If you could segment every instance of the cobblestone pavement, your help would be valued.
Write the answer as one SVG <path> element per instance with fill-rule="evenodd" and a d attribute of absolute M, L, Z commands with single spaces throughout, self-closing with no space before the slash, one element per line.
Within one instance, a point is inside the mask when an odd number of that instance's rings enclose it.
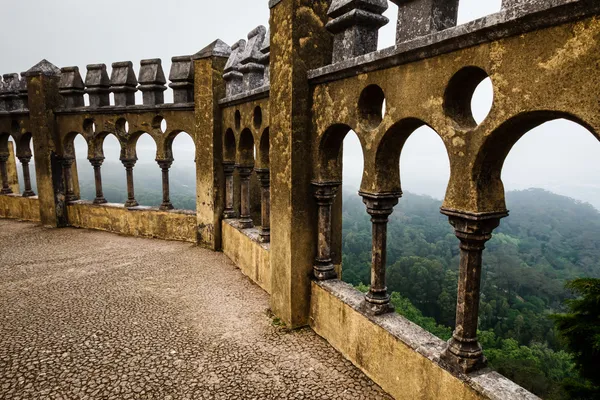
<path fill-rule="evenodd" d="M 241 274 L 225 256 L 182 243 L 124 237 L 108 233 L 71 229 L 50 230 L 28 223 L 0 220 L 0 399 L 367 399 L 388 399 L 381 389 L 308 328 L 291 332 L 276 326 L 267 313 L 268 296 Z"/>

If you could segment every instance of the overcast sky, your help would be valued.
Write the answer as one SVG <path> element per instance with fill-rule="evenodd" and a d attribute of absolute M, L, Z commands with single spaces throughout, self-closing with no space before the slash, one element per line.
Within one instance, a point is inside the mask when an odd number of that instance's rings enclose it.
<path fill-rule="evenodd" d="M 3 55 L 0 69 L 1 73 L 20 72 L 26 70 L 44 58 L 60 67 L 78 65 L 84 77 L 87 64 L 106 63 L 109 68 L 114 61 L 132 60 L 138 71 L 140 59 L 162 57 L 164 69 L 168 75 L 171 56 L 193 54 L 218 38 L 230 44 L 246 36 L 257 24 L 268 25 L 268 0 L 222 0 L 218 1 L 186 0 L 105 0 L 101 1 L 81 0 L 4 0 L 3 30 L 10 33 L 0 43 L 0 51 Z M 540 187 L 593 203 L 600 209 L 600 144 L 590 133 L 575 124 L 564 121 L 557 121 L 545 125 L 527 134 L 515 147 L 508 157 L 502 174 L 507 190 Z M 449 174 L 449 163 L 443 146 L 436 134 L 423 129 L 411 136 L 403 152 L 401 163 L 403 190 L 443 198 Z M 356 139 L 350 135 L 345 141 L 345 180 L 356 187 L 362 173 L 362 155 Z M 501 0 L 461 0 L 458 23 L 463 23 L 500 10 Z M 482 120 L 489 110 L 493 97 L 489 81 L 480 88 L 473 101 L 473 108 L 476 119 Z M 379 48 L 385 48 L 394 44 L 397 7 L 392 2 L 386 14 L 392 22 L 381 30 Z M 175 160 L 193 160 L 188 137 L 175 141 Z M 153 140 L 146 138 L 139 141 L 139 162 L 154 162 Z M 118 151 L 114 142 L 109 140 L 106 151 L 107 160 L 118 160 Z M 85 157 L 85 144 L 77 141 L 78 157 Z M 168 90 L 166 97 L 172 99 Z"/>

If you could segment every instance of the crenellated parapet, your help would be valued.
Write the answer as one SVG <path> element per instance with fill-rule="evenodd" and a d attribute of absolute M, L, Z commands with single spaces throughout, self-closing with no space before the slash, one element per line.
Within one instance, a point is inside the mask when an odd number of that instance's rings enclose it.
<path fill-rule="evenodd" d="M 0 111 L 15 112 L 21 112 L 27 110 L 27 82 L 25 78 L 20 78 L 18 73 L 9 73 L 2 76 L 2 80 L 0 83 Z"/>

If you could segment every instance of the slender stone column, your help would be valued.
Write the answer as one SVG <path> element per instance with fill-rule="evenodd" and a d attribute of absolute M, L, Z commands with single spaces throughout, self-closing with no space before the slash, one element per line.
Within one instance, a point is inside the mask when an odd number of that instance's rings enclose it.
<path fill-rule="evenodd" d="M 456 320 L 456 328 L 442 356 L 452 367 L 463 373 L 471 373 L 486 366 L 486 361 L 477 338 L 478 314 L 480 298 L 480 286 L 482 263 L 482 253 L 485 248 L 485 244 L 492 236 L 492 232 L 499 224 L 500 218 L 505 217 L 507 213 L 493 215 L 484 217 L 454 213 L 454 212 L 441 211 L 449 217 L 449 221 L 455 230 L 455 234 L 460 241 L 460 258 Z"/>
<path fill-rule="evenodd" d="M 127 186 L 128 198 L 125 204 L 125 207 L 135 207 L 140 204 L 135 200 L 134 188 L 133 173 L 133 169 L 137 160 L 138 159 L 123 159 L 121 160 L 126 170 Z"/>
<path fill-rule="evenodd" d="M 163 200 L 159 210 L 170 210 L 175 209 L 170 200 L 169 172 L 169 170 L 173 162 L 173 159 L 169 159 L 165 160 L 157 160 L 162 172 L 162 184 Z"/>
<path fill-rule="evenodd" d="M 11 188 L 10 187 L 8 179 L 8 175 L 7 164 L 9 156 L 8 154 L 0 154 L 0 174 L 2 181 L 2 189 L 0 190 L 0 194 L 11 194 L 13 193 Z"/>
<path fill-rule="evenodd" d="M 237 166 L 239 173 L 240 178 L 241 194 L 241 205 L 239 226 L 243 229 L 251 228 L 254 226 L 253 222 L 251 218 L 250 203 L 250 177 L 253 170 L 253 166 L 247 166 L 239 165 Z"/>
<path fill-rule="evenodd" d="M 236 214 L 234 208 L 234 178 L 235 164 L 232 162 L 224 162 L 223 167 L 225 179 L 225 210 L 224 208 L 223 218 L 228 219 L 235 218 Z"/>
<path fill-rule="evenodd" d="M 96 196 L 93 202 L 95 204 L 104 204 L 108 202 L 104 197 L 103 192 L 101 172 L 101 167 L 104 161 L 104 157 L 98 157 L 94 158 L 90 158 L 89 160 L 94 169 Z"/>
<path fill-rule="evenodd" d="M 24 191 L 22 195 L 24 197 L 31 197 L 36 195 L 32 189 L 29 164 L 32 156 L 23 156 L 18 158 L 22 165 L 23 170 L 24 182 Z"/>
<path fill-rule="evenodd" d="M 386 279 L 386 267 L 387 227 L 388 219 L 393 211 L 393 207 L 397 204 L 401 194 L 397 193 L 373 194 L 362 192 L 359 193 L 363 200 L 371 217 L 372 227 L 372 253 L 371 284 L 369 292 L 365 295 L 365 311 L 374 315 L 379 315 L 394 311 L 390 301 L 390 296 L 387 292 Z"/>
<path fill-rule="evenodd" d="M 312 182 L 315 189 L 315 196 L 318 207 L 318 228 L 317 255 L 313 269 L 313 275 L 318 280 L 336 279 L 337 275 L 332 260 L 331 252 L 332 222 L 332 206 L 339 188 L 342 182 Z"/>
<path fill-rule="evenodd" d="M 74 162 L 74 158 L 70 157 L 66 157 L 62 159 L 63 174 L 65 182 L 66 191 L 65 196 L 65 200 L 68 202 L 79 200 L 74 191 L 73 179 L 72 170 L 72 166 Z"/>
<path fill-rule="evenodd" d="M 269 169 L 257 169 L 256 172 L 260 181 L 261 185 L 261 222 L 260 241 L 264 243 L 270 243 L 270 173 Z"/>

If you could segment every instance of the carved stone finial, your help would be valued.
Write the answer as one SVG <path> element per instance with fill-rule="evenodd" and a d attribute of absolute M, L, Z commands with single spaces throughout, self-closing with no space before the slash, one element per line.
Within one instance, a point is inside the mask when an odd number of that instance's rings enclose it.
<path fill-rule="evenodd" d="M 226 96 L 229 97 L 241 92 L 243 88 L 243 75 L 239 70 L 240 62 L 243 51 L 244 52 L 246 45 L 246 41 L 242 39 L 235 43 L 231 48 L 232 51 L 224 69 L 223 79 L 225 80 L 226 88 Z"/>
<path fill-rule="evenodd" d="M 193 61 L 194 60 L 212 57 L 217 57 L 228 58 L 231 54 L 231 48 L 226 43 L 219 39 L 218 39 L 213 42 L 192 56 Z"/>
<path fill-rule="evenodd" d="M 166 89 L 166 80 L 162 66 L 162 61 L 159 59 L 149 59 L 147 60 L 142 60 L 139 75 L 139 82 L 140 84 L 139 89 L 143 94 L 143 105 L 153 105 L 164 104 L 164 92 Z"/>
<path fill-rule="evenodd" d="M 334 34 L 334 39 L 333 62 L 338 62 L 373 52 L 377 50 L 378 34 L 378 30 L 390 21 L 381 14 L 388 8 L 387 0 L 333 0 L 330 8 L 328 14 L 332 19 L 325 27 Z"/>
<path fill-rule="evenodd" d="M 78 68 L 76 65 L 71 67 L 65 67 L 61 69 L 61 78 L 59 84 L 59 92 L 64 100 L 64 107 L 69 108 L 84 107 L 84 97 L 85 87 Z"/>
<path fill-rule="evenodd" d="M 114 94 L 115 106 L 126 106 L 135 105 L 135 93 L 137 89 L 138 82 L 133 67 L 133 63 L 130 61 L 126 61 L 122 62 L 117 62 L 112 64 L 112 72 L 110 82 L 111 89 Z"/>
<path fill-rule="evenodd" d="M 265 67 L 264 74 L 264 80 L 263 85 L 270 85 L 270 30 L 268 30 L 265 37 L 264 41 L 260 49 L 261 55 L 260 63 Z"/>
<path fill-rule="evenodd" d="M 110 83 L 105 64 L 92 64 L 87 66 L 87 72 L 85 82 L 86 89 L 85 91 L 89 96 L 90 107 L 101 107 L 110 105 L 110 101 L 109 97 L 110 91 Z"/>
<path fill-rule="evenodd" d="M 194 101 L 194 63 L 192 60 L 192 56 L 180 56 L 178 57 L 173 57 L 169 78 L 170 82 L 169 87 L 173 89 L 174 103 L 190 103 Z"/>
<path fill-rule="evenodd" d="M 264 74 L 265 66 L 259 63 L 263 57 L 263 53 L 261 53 L 261 48 L 266 36 L 266 28 L 263 26 L 259 26 L 248 34 L 248 41 L 244 50 L 241 56 L 239 71 L 243 74 L 243 86 L 245 91 L 249 91 L 262 86 L 264 81 Z"/>
<path fill-rule="evenodd" d="M 399 44 L 413 39 L 456 26 L 459 0 L 390 0 L 399 6 L 398 17 L 396 43 Z"/>

